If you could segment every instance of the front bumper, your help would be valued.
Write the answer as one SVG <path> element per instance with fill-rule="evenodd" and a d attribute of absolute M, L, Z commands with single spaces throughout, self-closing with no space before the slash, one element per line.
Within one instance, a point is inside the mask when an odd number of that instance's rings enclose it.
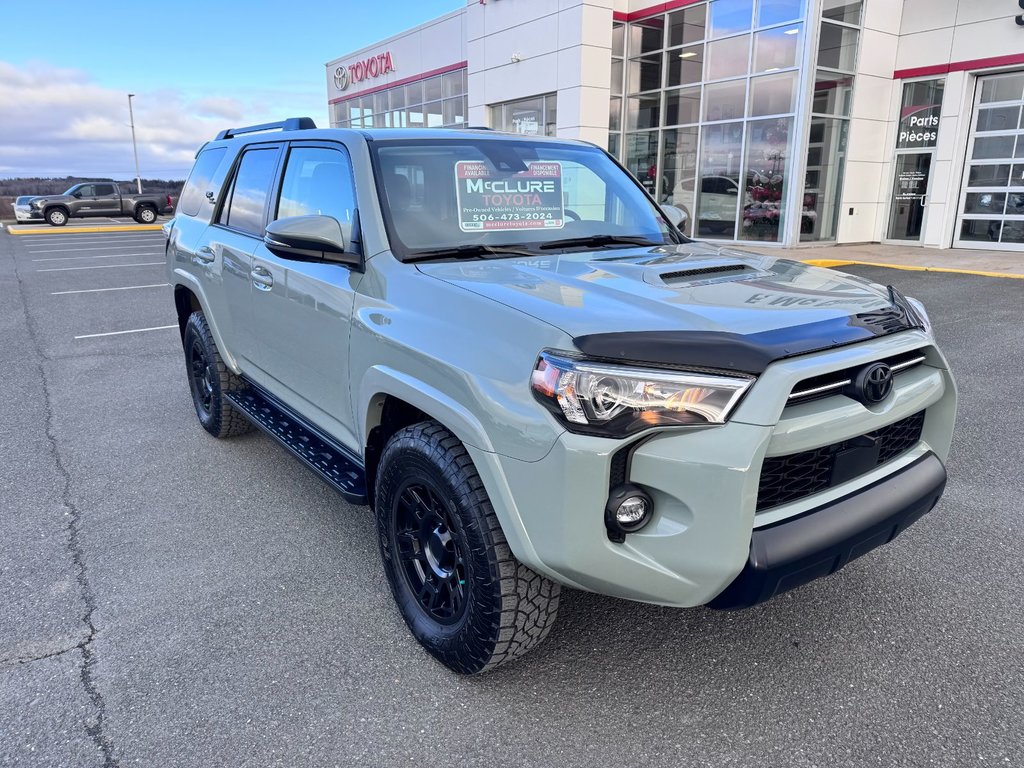
<path fill-rule="evenodd" d="M 741 609 L 763 602 L 776 595 L 835 572 L 852 560 L 888 542 L 933 508 L 942 494 L 946 481 L 946 471 L 938 457 L 929 452 L 910 465 L 871 486 L 793 519 L 753 531 L 747 564 L 737 578 L 708 605 L 716 609 Z"/>
<path fill-rule="evenodd" d="M 827 508 L 849 509 L 847 499 L 876 487 L 899 497 L 902 472 L 930 455 L 940 467 L 949 451 L 956 408 L 956 389 L 944 359 L 924 332 L 913 331 L 870 342 L 775 363 L 761 376 L 727 425 L 705 429 L 666 431 L 623 441 L 563 433 L 541 461 L 525 461 L 470 449 L 515 555 L 529 567 L 569 586 L 618 597 L 676 607 L 707 605 L 731 588 L 750 566 L 752 544 L 780 537 L 783 530 L 804 531 L 805 522 L 792 529 L 782 527 Z M 851 439 L 922 412 L 926 414 L 918 443 L 867 472 L 782 505 L 758 510 L 760 475 L 766 457 L 786 456 Z M 863 364 L 910 350 L 924 350 L 928 361 L 898 377 L 897 387 L 885 403 L 868 408 L 842 395 L 785 408 L 786 398 L 798 382 L 814 375 Z M 649 525 L 618 543 L 608 540 L 603 518 L 610 487 L 623 480 L 642 486 L 654 500 L 654 515 Z M 771 574 L 761 579 L 761 592 L 775 593 L 805 581 L 775 569 L 779 562 L 806 571 L 804 557 L 813 562 L 815 538 L 799 549 L 797 561 L 782 560 L 772 548 Z M 865 523 L 865 538 L 837 539 L 831 544 L 849 544 L 849 554 L 834 551 L 831 562 L 839 566 L 874 540 L 873 517 Z M 624 446 L 630 451 L 624 477 L 612 470 Z M 923 493 L 923 505 L 930 509 L 941 490 Z M 912 522 L 910 513 L 889 528 Z"/>
<path fill-rule="evenodd" d="M 42 221 L 42 214 L 31 210 L 21 210 L 15 209 L 15 218 L 17 222 L 30 221 Z"/>

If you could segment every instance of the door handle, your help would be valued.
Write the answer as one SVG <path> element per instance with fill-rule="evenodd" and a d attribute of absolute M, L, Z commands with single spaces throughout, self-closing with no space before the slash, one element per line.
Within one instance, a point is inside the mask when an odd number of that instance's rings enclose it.
<path fill-rule="evenodd" d="M 250 274 L 253 285 L 258 289 L 264 291 L 270 291 L 274 283 L 273 277 L 269 270 L 261 266 L 256 266 L 251 270 Z"/>
<path fill-rule="evenodd" d="M 215 259 L 215 252 L 208 246 L 203 246 L 196 251 L 194 259 L 197 263 L 206 264 L 212 263 Z"/>

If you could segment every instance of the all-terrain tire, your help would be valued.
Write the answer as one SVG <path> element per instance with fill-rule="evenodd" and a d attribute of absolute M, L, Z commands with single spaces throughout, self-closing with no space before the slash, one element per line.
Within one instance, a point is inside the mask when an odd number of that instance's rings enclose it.
<path fill-rule="evenodd" d="M 375 514 L 384 569 L 399 610 L 415 638 L 434 657 L 454 671 L 464 674 L 483 673 L 526 654 L 547 636 L 556 619 L 561 586 L 525 566 L 513 556 L 473 462 L 461 442 L 438 422 L 427 421 L 399 430 L 387 443 L 379 464 L 375 488 Z M 438 586 L 433 593 L 418 576 L 427 571 L 437 584 L 446 583 L 453 608 L 450 612 L 434 609 L 429 595 L 445 592 Z M 445 583 L 434 566 L 442 572 L 445 559 L 454 573 Z M 409 530 L 431 531 L 426 539 Z M 421 517 L 415 514 L 416 507 L 424 509 Z"/>
<path fill-rule="evenodd" d="M 157 213 L 151 206 L 143 206 L 137 210 L 134 218 L 138 223 L 145 224 L 153 224 L 157 219 Z"/>
<path fill-rule="evenodd" d="M 67 212 L 61 208 L 53 208 L 45 213 L 46 221 L 52 226 L 58 227 L 66 225 L 68 220 Z"/>
<path fill-rule="evenodd" d="M 245 389 L 245 383 L 226 366 L 218 351 L 204 314 L 200 310 L 191 314 L 186 324 L 183 341 L 187 374 L 197 416 L 203 428 L 215 437 L 222 438 L 243 434 L 253 430 L 252 423 L 227 400 L 224 393 Z"/>

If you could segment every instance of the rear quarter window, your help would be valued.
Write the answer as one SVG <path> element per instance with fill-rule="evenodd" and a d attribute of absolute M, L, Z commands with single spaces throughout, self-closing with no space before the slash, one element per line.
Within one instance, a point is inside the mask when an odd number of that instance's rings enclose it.
<path fill-rule="evenodd" d="M 200 213 L 206 196 L 206 192 L 212 189 L 211 185 L 217 170 L 225 156 L 226 146 L 204 150 L 197 159 L 182 192 L 178 205 L 178 210 L 182 213 L 189 216 L 196 216 Z M 217 190 L 212 190 L 216 194 Z"/>

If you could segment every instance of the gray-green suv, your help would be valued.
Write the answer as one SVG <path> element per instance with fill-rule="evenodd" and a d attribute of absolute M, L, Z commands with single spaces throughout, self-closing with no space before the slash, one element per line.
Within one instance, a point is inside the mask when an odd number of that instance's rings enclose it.
<path fill-rule="evenodd" d="M 260 427 L 352 501 L 374 510 L 384 568 L 398 606 L 415 637 L 441 662 L 462 673 L 479 673 L 523 654 L 547 636 L 557 613 L 561 585 L 670 606 L 747 607 L 828 573 L 889 540 L 931 509 L 942 493 L 956 405 L 955 385 L 919 302 L 851 275 L 689 241 L 678 232 L 679 211 L 660 207 L 608 154 L 590 144 L 470 130 L 320 130 L 304 118 L 225 132 L 201 148 L 168 232 L 167 257 L 195 410 L 204 428 L 218 438 Z"/>

